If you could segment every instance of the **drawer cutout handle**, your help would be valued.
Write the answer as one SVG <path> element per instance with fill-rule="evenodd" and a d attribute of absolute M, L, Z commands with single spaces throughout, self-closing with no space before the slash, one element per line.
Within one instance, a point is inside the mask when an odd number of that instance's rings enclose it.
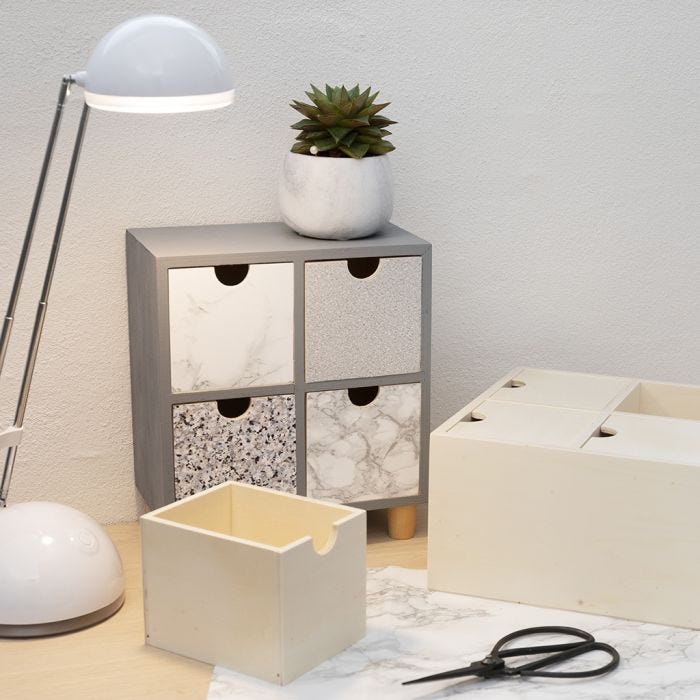
<path fill-rule="evenodd" d="M 243 397 L 241 398 L 234 398 L 217 400 L 217 409 L 221 416 L 231 419 L 240 418 L 246 414 L 250 407 L 251 403 L 251 397 Z"/>
<path fill-rule="evenodd" d="M 351 388 L 347 390 L 349 399 L 351 403 L 357 406 L 366 406 L 372 403 L 377 398 L 379 391 L 379 386 L 370 386 L 368 387 L 361 387 Z"/>
<path fill-rule="evenodd" d="M 487 417 L 483 414 L 476 411 L 472 411 L 463 418 L 461 422 L 482 422 Z"/>
<path fill-rule="evenodd" d="M 616 429 L 602 426 L 595 432 L 594 432 L 591 438 L 607 438 L 614 437 L 618 432 Z"/>
<path fill-rule="evenodd" d="M 526 386 L 526 382 L 522 380 L 518 379 L 510 379 L 504 386 L 504 388 L 520 388 Z"/>
<path fill-rule="evenodd" d="M 373 275 L 378 270 L 380 258 L 376 257 L 363 257 L 361 258 L 350 258 L 347 262 L 348 270 L 352 276 L 358 279 L 364 279 Z"/>
<path fill-rule="evenodd" d="M 219 282 L 226 286 L 236 286 L 244 281 L 248 274 L 250 265 L 246 264 L 237 264 L 235 265 L 218 265 L 214 267 L 215 274 Z"/>

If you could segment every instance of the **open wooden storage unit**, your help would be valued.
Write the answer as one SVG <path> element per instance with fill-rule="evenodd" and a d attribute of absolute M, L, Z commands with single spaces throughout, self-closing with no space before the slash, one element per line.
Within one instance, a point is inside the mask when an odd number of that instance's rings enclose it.
<path fill-rule="evenodd" d="M 149 644 L 212 664 L 216 664 L 283 685 L 359 640 L 365 634 L 366 578 L 366 511 L 234 482 L 228 482 L 142 516 L 141 520 L 146 640 Z"/>

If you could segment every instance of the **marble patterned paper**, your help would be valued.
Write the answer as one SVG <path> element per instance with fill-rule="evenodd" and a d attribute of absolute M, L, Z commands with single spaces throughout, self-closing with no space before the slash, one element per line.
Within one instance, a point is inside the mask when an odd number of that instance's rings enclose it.
<path fill-rule="evenodd" d="M 421 289 L 422 259 L 416 256 L 381 258 L 376 272 L 363 280 L 351 275 L 345 260 L 306 263 L 305 270 L 306 380 L 310 382 L 356 377 L 367 377 L 418 372 L 421 366 Z"/>
<path fill-rule="evenodd" d="M 307 496 L 347 503 L 417 494 L 419 484 L 421 384 L 406 384 L 379 387 L 379 393 L 373 402 L 365 406 L 355 406 L 349 399 L 347 390 L 315 392 L 307 394 Z"/>
<path fill-rule="evenodd" d="M 580 700 L 607 699 L 622 700 L 641 699 L 694 700 L 700 697 L 700 632 L 696 631 L 444 593 L 426 590 L 426 572 L 392 567 L 368 572 L 367 637 L 283 688 L 218 667 L 214 669 L 207 700 L 437 700 L 441 698 L 471 698 L 543 700 L 555 697 Z M 484 657 L 500 637 L 514 630 L 539 625 L 558 625 L 579 627 L 617 648 L 622 658 L 619 668 L 603 677 L 575 680 L 537 679 L 466 679 L 402 686 L 402 681 L 462 666 Z M 603 663 L 607 658 L 598 652 L 588 658 L 591 666 Z M 569 670 L 583 670 L 586 659 L 578 659 L 567 665 Z"/>
<path fill-rule="evenodd" d="M 275 263 L 250 265 L 247 276 L 239 285 L 227 286 L 218 281 L 213 267 L 170 269 L 169 274 L 169 294 L 171 382 L 173 392 L 182 392 L 285 384 L 293 382 L 293 263 Z"/>
<path fill-rule="evenodd" d="M 174 469 L 176 500 L 219 484 L 229 479 L 296 494 L 296 435 L 295 398 L 290 395 L 266 397 L 253 397 L 248 411 L 239 418 L 225 418 L 219 413 L 216 401 L 173 405 Z"/>

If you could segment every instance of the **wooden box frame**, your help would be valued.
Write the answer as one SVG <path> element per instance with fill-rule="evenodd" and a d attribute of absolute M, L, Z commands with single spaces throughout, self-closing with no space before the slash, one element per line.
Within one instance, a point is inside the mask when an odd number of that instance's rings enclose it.
<path fill-rule="evenodd" d="M 697 604 L 700 571 L 700 387 L 632 379 L 518 368 L 512 371 L 434 431 L 431 437 L 431 473 L 429 497 L 428 586 L 433 589 L 700 629 L 700 608 Z M 527 439 L 526 420 L 535 426 Z M 522 380 L 526 376 L 543 378 L 542 382 Z M 487 430 L 490 413 L 497 421 Z"/>

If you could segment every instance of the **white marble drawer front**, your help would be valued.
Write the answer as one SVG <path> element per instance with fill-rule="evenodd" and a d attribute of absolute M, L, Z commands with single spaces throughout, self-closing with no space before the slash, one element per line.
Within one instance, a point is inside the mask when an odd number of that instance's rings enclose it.
<path fill-rule="evenodd" d="M 348 503 L 419 494 L 421 384 L 409 384 L 309 393 L 306 398 L 307 417 L 306 434 L 307 452 L 307 495 L 311 497 Z"/>
<path fill-rule="evenodd" d="M 305 337 L 306 381 L 314 381 L 413 373 L 421 370 L 421 288 L 422 262 L 419 256 L 369 258 L 313 262 L 307 262 L 305 266 Z"/>
<path fill-rule="evenodd" d="M 175 498 L 180 499 L 229 480 L 233 480 L 292 493 L 296 493 L 296 431 L 295 400 L 293 395 L 282 395 L 173 405 L 173 427 Z"/>
<path fill-rule="evenodd" d="M 293 263 L 269 263 L 261 264 L 169 269 L 169 322 L 172 392 L 182 392 L 286 384 L 293 382 Z"/>

